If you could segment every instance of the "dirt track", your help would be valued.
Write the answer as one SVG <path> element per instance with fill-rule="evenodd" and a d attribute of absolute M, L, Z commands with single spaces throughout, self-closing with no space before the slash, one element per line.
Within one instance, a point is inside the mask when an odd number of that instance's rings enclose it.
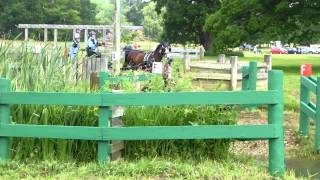
<path fill-rule="evenodd" d="M 231 151 L 232 152 L 236 154 L 245 154 L 259 156 L 268 157 L 268 141 L 262 140 L 258 141 L 236 141 L 232 144 Z M 299 118 L 298 113 L 289 112 L 285 112 L 285 145 L 286 151 L 288 150 L 297 148 L 298 145 L 296 133 L 298 129 L 298 120 Z M 267 124 L 267 112 L 256 111 L 254 112 L 241 112 L 239 117 L 238 124 Z"/>

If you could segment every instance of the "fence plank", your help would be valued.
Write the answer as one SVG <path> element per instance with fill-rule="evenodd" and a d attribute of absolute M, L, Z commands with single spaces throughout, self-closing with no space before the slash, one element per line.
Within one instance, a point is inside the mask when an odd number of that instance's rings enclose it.
<path fill-rule="evenodd" d="M 64 139 L 101 140 L 105 141 L 110 140 L 150 140 L 173 139 L 228 139 L 232 138 L 239 139 L 262 139 L 277 138 L 281 136 L 278 129 L 278 126 L 274 125 L 215 125 L 193 126 L 154 126 L 132 127 L 93 127 L 71 126 L 38 125 L 28 125 L 16 124 L 14 125 L 4 125 L 0 127 L 0 136 L 7 137 L 23 137 Z"/>
<path fill-rule="evenodd" d="M 48 93 L 26 92 L 10 92 L 8 93 L 1 93 L 0 96 L 0 102 L 6 104 L 29 104 L 50 105 L 69 105 L 90 106 L 100 106 L 101 104 L 101 94 L 78 93 Z"/>
<path fill-rule="evenodd" d="M 301 85 L 302 85 L 309 89 L 311 92 L 316 93 L 316 89 L 317 87 L 316 82 L 309 77 L 301 77 Z"/>
<path fill-rule="evenodd" d="M 234 104 L 277 104 L 279 101 L 279 95 L 280 95 L 278 91 L 237 91 L 233 92 L 198 92 L 164 93 L 137 93 L 115 94 L 104 94 L 103 101 L 103 105 L 108 106 L 119 106 L 142 105 L 183 105 L 188 104 L 192 105 L 211 104 L 219 104 L 223 105 Z"/>
<path fill-rule="evenodd" d="M 308 115 L 308 117 L 312 118 L 314 121 L 316 118 L 316 109 L 315 109 L 311 106 L 310 106 L 307 104 L 303 102 L 301 102 L 300 107 L 302 112 Z"/>

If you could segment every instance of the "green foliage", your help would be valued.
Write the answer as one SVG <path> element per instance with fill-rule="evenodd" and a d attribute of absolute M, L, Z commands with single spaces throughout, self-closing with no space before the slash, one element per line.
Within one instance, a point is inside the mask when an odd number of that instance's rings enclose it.
<path fill-rule="evenodd" d="M 91 1 L 96 4 L 97 8 L 97 12 L 98 11 L 96 15 L 96 19 L 99 24 L 107 24 L 112 25 L 113 23 L 114 16 L 114 12 L 115 6 L 114 8 L 114 3 L 102 1 L 100 0 L 93 0 L 95 1 Z"/>
<path fill-rule="evenodd" d="M 130 107 L 126 109 L 123 121 L 125 126 L 158 126 L 201 125 L 236 124 L 236 111 L 231 108 L 223 106 L 143 106 L 141 107 Z M 230 140 L 164 140 L 162 141 L 127 141 L 125 147 L 125 157 L 130 158 L 137 158 L 148 157 L 153 158 L 158 156 L 171 157 L 178 157 L 182 159 L 212 159 L 225 158 L 228 154 L 229 144 Z M 172 79 L 168 85 L 165 85 L 162 76 L 155 76 L 149 79 L 151 80 L 144 84 L 144 91 L 151 92 L 160 92 L 169 91 L 173 92 L 190 91 L 192 88 L 192 81 L 191 77 L 185 76 L 183 70 L 182 64 L 176 61 L 173 64 L 173 75 Z M 137 92 L 137 89 L 133 87 L 133 84 L 128 81 L 126 81 L 121 84 L 122 89 L 128 92 Z"/>
<path fill-rule="evenodd" d="M 0 1 L 0 5 L 2 12 L 0 15 L 0 32 L 4 34 L 9 34 L 15 37 L 19 32 L 20 30 L 16 28 L 16 25 L 21 24 L 86 24 L 84 23 L 94 24 L 96 11 L 95 10 L 95 5 L 88 0 L 57 0 L 53 1 L 33 0 L 32 1 L 26 0 L 13 0 L 7 1 Z M 30 37 L 36 36 L 39 30 L 30 31 Z"/>
<path fill-rule="evenodd" d="M 147 3 L 143 0 L 127 0 L 130 2 L 127 2 L 128 6 L 129 6 L 129 10 L 127 11 L 126 16 L 129 22 L 133 23 L 133 25 L 142 25 L 143 19 L 144 19 L 144 15 L 143 15 L 142 11 L 146 5 Z"/>
<path fill-rule="evenodd" d="M 61 92 L 89 92 L 89 83 L 80 81 L 75 85 L 74 79 L 73 63 L 63 58 L 63 52 L 60 48 L 52 49 L 48 47 L 43 48 L 40 54 L 33 54 L 33 47 L 28 44 L 23 44 L 19 45 L 8 41 L 2 41 L 0 45 L 0 76 L 11 79 L 12 91 Z M 87 141 L 73 141 L 49 139 L 44 139 L 14 138 L 11 145 L 11 157 L 16 160 L 22 161 L 51 159 L 66 160 L 76 159 L 80 161 L 90 161 L 96 158 L 95 150 L 96 143 Z M 98 109 L 91 107 L 57 106 L 31 105 L 14 105 L 11 109 L 11 116 L 13 123 L 28 124 L 40 124 L 44 125 L 48 124 L 63 125 L 77 125 L 96 126 L 98 118 Z"/>
<path fill-rule="evenodd" d="M 176 1 L 168 0 L 154 0 L 158 3 L 156 8 L 159 14 L 161 11 L 162 7 L 165 7 L 164 18 L 164 28 L 163 39 L 168 40 L 172 43 L 184 44 L 190 43 L 201 44 L 206 48 L 204 49 L 209 49 L 211 44 L 211 37 L 203 29 L 205 22 L 206 15 L 214 11 L 214 9 L 219 2 L 220 1 L 214 0 L 188 1 L 184 0 L 174 0 Z"/>
<path fill-rule="evenodd" d="M 224 106 L 150 106 L 146 107 L 133 107 L 127 108 L 123 119 L 125 126 L 168 126 L 191 125 L 195 126 L 200 125 L 227 125 L 236 123 L 236 112 L 232 109 L 226 110 Z M 144 157 L 154 158 L 159 156 L 186 159 L 224 159 L 228 154 L 230 140 L 162 140 L 160 141 L 130 141 L 126 142 L 125 157 L 136 159 Z"/>
<path fill-rule="evenodd" d="M 244 57 L 244 55 L 242 51 L 227 51 L 223 53 L 227 56 L 233 56 Z"/>
<path fill-rule="evenodd" d="M 147 4 L 142 10 L 143 19 L 142 24 L 144 28 L 144 30 L 145 36 L 146 36 L 153 40 L 160 40 L 160 36 L 162 35 L 163 31 L 163 9 L 160 14 L 157 14 L 156 9 L 156 3 L 152 2 L 151 2 Z"/>
<path fill-rule="evenodd" d="M 314 0 L 309 1 L 305 0 L 302 0 L 294 2 L 284 0 L 274 1 L 249 0 L 245 2 L 237 0 L 232 0 L 228 1 L 222 1 L 220 7 L 206 18 L 205 29 L 213 35 L 215 40 L 213 43 L 214 47 L 217 51 L 237 47 L 245 42 L 252 44 L 267 43 L 276 40 L 280 40 L 285 43 L 293 43 L 308 44 L 320 41 L 320 32 L 315 28 L 319 26 L 320 18 L 320 11 L 315 10 L 320 8 L 320 4 Z"/>

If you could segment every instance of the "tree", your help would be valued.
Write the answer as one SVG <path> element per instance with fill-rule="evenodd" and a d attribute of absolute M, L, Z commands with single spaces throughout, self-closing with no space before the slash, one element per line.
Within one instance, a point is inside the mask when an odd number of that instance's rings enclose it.
<path fill-rule="evenodd" d="M 133 25 L 142 25 L 143 19 L 144 18 L 143 13 L 142 11 L 147 4 L 144 0 L 130 0 L 126 2 L 129 6 L 127 13 L 126 11 L 126 16 L 129 22 L 133 23 Z"/>
<path fill-rule="evenodd" d="M 204 31 L 204 27 L 205 21 L 207 14 L 212 13 L 218 5 L 219 1 L 215 0 L 174 0 L 176 1 L 168 0 L 155 0 L 157 3 L 156 11 L 160 14 L 162 7 L 165 7 L 164 18 L 164 31 L 163 38 L 168 40 L 172 43 L 179 43 L 181 44 L 194 43 L 203 45 L 206 50 L 210 49 L 212 43 L 212 39 L 209 33 Z"/>
<path fill-rule="evenodd" d="M 97 13 L 96 6 L 96 4 L 91 3 L 90 0 L 80 0 L 80 17 L 83 25 L 84 24 L 95 24 L 96 22 L 96 17 L 95 17 Z"/>
<path fill-rule="evenodd" d="M 143 16 L 143 20 L 142 24 L 144 28 L 144 32 L 146 36 L 154 40 L 159 40 L 163 32 L 163 21 L 162 12 L 161 14 L 157 14 L 156 10 L 155 12 L 156 4 L 157 3 L 151 2 L 149 4 L 143 8 L 142 12 Z"/>
<path fill-rule="evenodd" d="M 46 23 L 49 24 L 76 24 L 89 23 L 94 21 L 95 17 L 95 6 L 88 0 L 31 0 L 2 0 L 0 3 L 0 7 L 2 11 L 0 14 L 0 33 L 10 33 L 15 36 L 20 30 L 16 29 L 16 25 L 21 23 L 36 24 Z"/>
<path fill-rule="evenodd" d="M 236 47 L 245 42 L 253 44 L 263 43 L 267 43 L 273 40 L 280 40 L 286 43 L 297 43 L 308 44 L 315 40 L 319 40 L 319 32 L 315 27 L 320 23 L 320 4 L 318 0 L 297 0 L 293 1 L 285 0 L 248 0 L 243 3 L 243 1 L 237 0 L 229 0 L 227 1 L 222 1 L 220 8 L 209 15 L 206 21 L 205 29 L 210 32 L 215 39 L 214 43 L 213 43 L 216 50 L 222 50 L 232 47 Z"/>

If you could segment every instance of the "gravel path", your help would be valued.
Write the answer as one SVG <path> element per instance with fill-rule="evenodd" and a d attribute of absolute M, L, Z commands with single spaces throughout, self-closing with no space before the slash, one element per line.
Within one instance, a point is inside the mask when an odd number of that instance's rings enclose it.
<path fill-rule="evenodd" d="M 237 141 L 233 142 L 231 148 L 231 152 L 235 153 L 236 154 L 245 154 L 259 156 L 268 157 L 268 141 L 264 140 L 259 140 L 261 141 Z M 298 147 L 297 137 L 296 136 L 296 132 L 298 128 L 298 122 L 299 115 L 298 113 L 286 112 L 285 115 L 285 145 L 286 151 L 290 149 L 294 149 Z M 267 112 L 264 112 L 256 111 L 254 112 L 241 112 L 239 118 L 238 124 L 267 124 Z"/>

